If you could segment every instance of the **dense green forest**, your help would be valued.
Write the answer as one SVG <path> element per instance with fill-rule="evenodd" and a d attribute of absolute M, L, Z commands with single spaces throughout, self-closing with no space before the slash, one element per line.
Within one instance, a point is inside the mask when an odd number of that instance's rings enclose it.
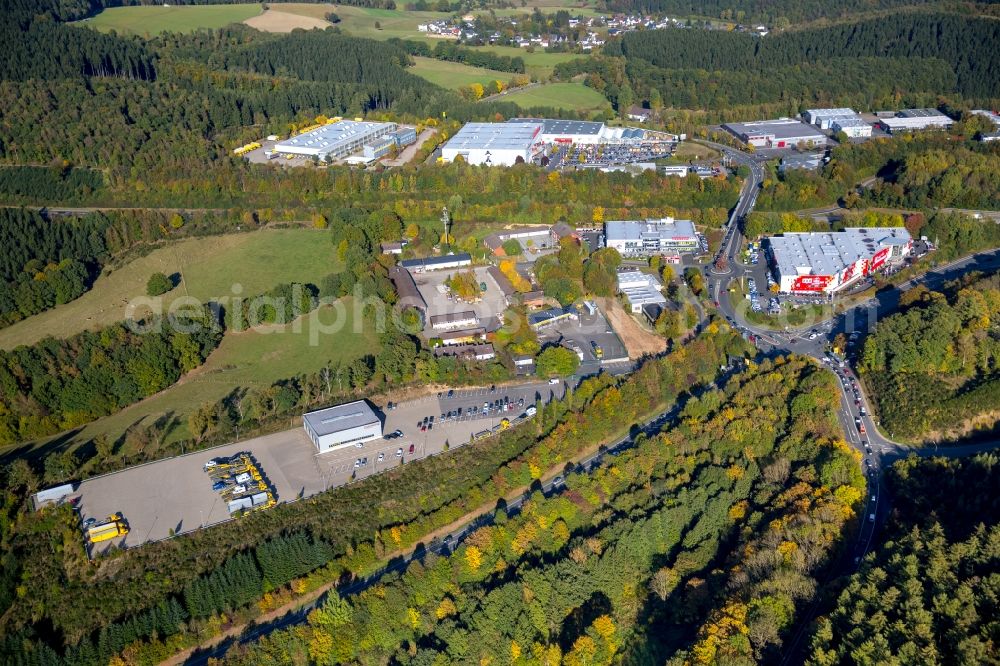
<path fill-rule="evenodd" d="M 816 582 L 865 487 L 855 454 L 841 441 L 833 412 L 837 398 L 830 376 L 805 359 L 782 359 L 736 376 L 721 389 L 689 401 L 677 423 L 593 472 L 567 475 L 565 491 L 547 497 L 535 492 L 520 512 L 476 531 L 449 557 L 426 556 L 402 573 L 350 599 L 331 594 L 323 606 L 310 614 L 308 628 L 275 632 L 255 647 L 230 651 L 226 664 L 290 663 L 298 654 L 319 665 L 351 662 L 425 664 L 445 662 L 610 664 L 617 660 L 651 663 L 774 663 L 780 658 L 782 639 L 815 593 Z M 756 427 L 765 413 L 771 428 Z"/>
<path fill-rule="evenodd" d="M 1000 71 L 1000 53 L 983 45 L 1000 43 L 1000 26 L 996 21 L 954 15 L 914 13 L 899 14 L 853 23 L 845 23 L 817 29 L 783 33 L 765 41 L 749 34 L 718 31 L 640 31 L 627 33 L 620 41 L 611 42 L 605 50 L 606 55 L 644 60 L 657 67 L 758 72 L 764 74 L 776 68 L 835 58 L 865 58 L 942 59 L 952 67 L 957 77 L 957 91 L 971 98 L 997 97 Z"/>
<path fill-rule="evenodd" d="M 808 663 L 812 666 L 834 666 L 842 664 L 913 664 L 917 663 L 978 664 L 995 663 L 999 656 L 996 640 L 998 610 L 997 583 L 1000 504 L 996 490 L 1000 481 L 1000 463 L 995 454 L 983 454 L 959 460 L 911 458 L 894 464 L 885 475 L 894 500 L 886 541 L 867 557 L 836 600 L 836 608 L 816 623 Z"/>
<path fill-rule="evenodd" d="M 878 206 L 901 207 L 947 207 L 1000 210 L 1000 148 L 988 144 L 984 147 L 950 146 L 946 149 L 938 149 L 908 156 L 903 160 L 890 163 L 879 181 L 864 194 L 865 201 Z"/>
<path fill-rule="evenodd" d="M 783 173 L 774 172 L 765 177 L 756 208 L 763 211 L 791 211 L 839 203 L 849 208 L 870 205 L 888 207 L 927 209 L 950 207 L 977 209 L 1000 209 L 1000 146 L 973 140 L 979 125 L 970 119 L 962 119 L 950 134 L 930 133 L 875 139 L 855 144 L 847 143 L 836 146 L 830 152 L 830 160 L 817 171 L 788 170 Z M 872 181 L 869 187 L 859 190 L 857 184 L 866 180 Z"/>
<path fill-rule="evenodd" d="M 997 369 L 1000 358 L 1000 343 L 992 324 L 1000 312 L 1000 275 L 983 276 L 971 273 L 965 280 L 949 284 L 940 294 L 919 286 L 907 292 L 902 301 L 903 311 L 880 321 L 873 334 L 866 338 L 858 369 L 867 384 L 883 428 L 891 437 L 907 440 L 961 436 L 980 429 L 990 431 L 995 425 L 995 413 L 1000 402 Z"/>
<path fill-rule="evenodd" d="M 566 62 L 556 66 L 556 76 L 563 79 L 586 73 L 585 83 L 600 91 L 621 109 L 629 105 L 634 96 L 672 109 L 696 109 L 708 111 L 706 120 L 741 120 L 778 114 L 792 116 L 811 106 L 852 106 L 864 110 L 896 109 L 902 106 L 935 106 L 942 95 L 988 104 L 1000 97 L 997 85 L 1000 63 L 996 49 L 981 46 L 1000 43 L 1000 28 L 994 20 L 942 14 L 905 13 L 857 22 L 850 22 L 759 38 L 752 34 L 710 30 L 661 30 L 629 32 L 607 44 L 600 56 Z"/>
<path fill-rule="evenodd" d="M 565 399 L 541 406 L 533 426 L 516 429 L 494 441 L 416 462 L 356 484 L 336 489 L 305 501 L 278 507 L 240 521 L 127 552 L 95 565 L 87 564 L 78 529 L 69 506 L 33 513 L 26 505 L 26 495 L 38 487 L 39 478 L 23 460 L 7 468 L 3 494 L 2 557 L 12 565 L 3 581 L 13 587 L 31 581 L 32 595 L 22 597 L 7 587 L 0 596 L 12 605 L 3 612 L 2 635 L 9 637 L 39 637 L 61 652 L 64 642 L 75 656 L 94 632 L 114 622 L 125 623 L 183 593 L 185 586 L 221 567 L 230 557 L 275 536 L 304 530 L 331 546 L 337 558 L 302 583 L 300 591 L 343 578 L 361 575 L 375 568 L 385 553 L 415 545 L 428 532 L 537 479 L 539 474 L 560 465 L 579 452 L 622 431 L 638 419 L 678 402 L 692 387 L 712 382 L 730 354 L 741 355 L 747 350 L 743 340 L 729 331 L 712 328 L 666 357 L 648 362 L 626 379 L 603 375 L 586 380 Z M 177 640 L 194 641 L 219 629 L 219 616 L 187 623 Z M 40 644 L 29 641 L 22 645 L 24 664 L 39 664 Z M 230 603 L 229 616 L 252 617 L 261 607 L 235 608 Z M 169 653 L 161 637 L 142 648 L 163 656 Z M 281 592 L 267 585 L 257 593 Z M 68 663 L 92 664 L 92 660 L 74 661 Z M 371 511 L 377 503 L 383 510 Z"/>
<path fill-rule="evenodd" d="M 756 0 L 606 0 L 610 10 L 622 12 L 661 12 L 673 16 L 702 16 L 751 23 L 766 23 L 769 27 L 785 28 L 792 24 L 826 18 L 835 19 L 850 17 L 864 12 L 909 7 L 936 6 L 944 4 L 941 0 L 848 0 L 841 2 L 828 2 L 824 0 L 774 0 L 767 2 Z"/>

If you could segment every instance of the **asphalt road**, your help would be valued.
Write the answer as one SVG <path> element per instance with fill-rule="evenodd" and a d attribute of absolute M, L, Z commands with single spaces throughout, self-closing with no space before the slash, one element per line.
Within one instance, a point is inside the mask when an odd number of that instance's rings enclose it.
<path fill-rule="evenodd" d="M 713 296 L 723 316 L 754 341 L 763 352 L 772 354 L 795 353 L 819 359 L 836 373 L 841 396 L 841 407 L 838 414 L 847 442 L 861 453 L 863 468 L 868 484 L 864 506 L 860 511 L 860 528 L 855 544 L 828 574 L 830 578 L 856 570 L 873 545 L 875 538 L 887 520 L 891 509 L 891 499 L 881 482 L 883 470 L 896 461 L 909 455 L 963 457 L 995 449 L 1000 442 L 990 441 L 958 446 L 913 448 L 895 441 L 880 430 L 873 416 L 863 387 L 848 364 L 842 364 L 827 353 L 835 336 L 840 333 L 850 336 L 856 332 L 858 348 L 880 319 L 897 311 L 902 293 L 920 284 L 932 290 L 973 270 L 995 270 L 1000 268 L 1000 249 L 991 250 L 954 261 L 929 271 L 894 288 L 881 291 L 872 298 L 828 320 L 814 322 L 809 331 L 777 332 L 752 325 L 744 317 L 748 302 L 740 300 L 736 308 L 728 297 L 728 286 L 759 267 L 743 266 L 738 259 L 743 245 L 738 222 L 752 210 L 756 202 L 762 172 L 754 157 L 718 144 L 711 144 L 735 161 L 750 167 L 750 176 L 730 217 L 727 232 L 720 253 L 728 261 L 724 271 L 713 268 L 708 271 Z M 802 639 L 819 605 L 817 601 L 799 623 L 799 631 L 786 643 L 783 664 L 801 658 Z"/>

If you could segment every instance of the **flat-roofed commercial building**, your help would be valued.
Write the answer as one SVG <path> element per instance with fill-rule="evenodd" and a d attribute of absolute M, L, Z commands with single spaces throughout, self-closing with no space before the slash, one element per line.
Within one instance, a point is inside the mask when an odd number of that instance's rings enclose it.
<path fill-rule="evenodd" d="M 514 123 L 527 123 L 540 124 L 542 129 L 539 135 L 539 140 L 545 143 L 582 144 L 597 144 L 606 141 L 610 136 L 609 128 L 602 122 L 556 119 L 546 119 L 529 118 L 525 119 L 513 119 L 507 122 Z"/>
<path fill-rule="evenodd" d="M 382 437 L 382 422 L 365 400 L 356 401 L 303 414 L 303 425 L 307 434 L 320 453 L 324 453 L 364 443 Z"/>
<path fill-rule="evenodd" d="M 808 122 L 822 129 L 831 130 L 835 132 L 844 132 L 849 138 L 863 138 L 870 137 L 872 132 L 872 126 L 863 120 L 852 108 L 832 108 L 830 109 L 813 109 L 806 111 L 804 115 Z"/>
<path fill-rule="evenodd" d="M 846 118 L 837 118 L 832 121 L 831 128 L 834 132 L 842 132 L 850 138 L 867 138 L 872 136 L 872 126 L 859 117 L 848 117 Z"/>
<path fill-rule="evenodd" d="M 721 126 L 746 144 L 761 148 L 779 148 L 794 147 L 800 144 L 810 144 L 816 146 L 826 145 L 827 136 L 810 125 L 788 117 L 774 120 L 766 120 L 743 123 L 727 123 Z"/>
<path fill-rule="evenodd" d="M 463 311 L 430 316 L 430 321 L 431 327 L 436 330 L 446 330 L 463 329 L 478 326 L 480 320 L 474 311 Z"/>
<path fill-rule="evenodd" d="M 879 118 L 879 125 L 883 130 L 892 134 L 910 131 L 917 131 L 933 129 L 949 129 L 954 123 L 953 119 L 935 109 L 923 108 L 921 109 L 909 109 L 898 112 L 895 117 Z"/>
<path fill-rule="evenodd" d="M 543 124 L 536 122 L 510 122 L 506 123 L 467 123 L 442 147 L 442 159 L 450 162 L 460 157 L 470 164 L 476 165 L 509 166 L 521 162 L 530 162 L 534 151 L 534 147 L 540 140 Z"/>
<path fill-rule="evenodd" d="M 471 266 L 471 255 L 466 253 L 453 254 L 438 256 L 404 260 L 399 263 L 399 266 L 409 271 L 418 273 L 427 271 L 438 270 L 444 270 Z"/>
<path fill-rule="evenodd" d="M 823 129 L 831 129 L 833 120 L 852 117 L 860 117 L 852 108 L 823 108 L 821 109 L 812 109 L 808 110 L 803 114 L 807 122 Z"/>
<path fill-rule="evenodd" d="M 633 269 L 622 269 L 617 272 L 617 284 L 618 292 L 626 297 L 634 315 L 642 313 L 644 306 L 654 304 L 662 306 L 666 306 L 666 299 L 661 292 L 663 287 L 661 282 L 653 275 Z"/>
<path fill-rule="evenodd" d="M 699 247 L 699 241 L 693 223 L 689 220 L 676 220 L 669 217 L 657 220 L 631 221 L 609 221 L 605 223 L 605 246 L 616 249 L 624 256 L 634 257 L 639 256 L 644 257 L 658 254 L 697 251 Z"/>
<path fill-rule="evenodd" d="M 328 157 L 335 159 L 340 159 L 361 151 L 366 144 L 370 144 L 381 137 L 397 130 L 397 125 L 392 123 L 340 120 L 276 143 L 273 149 L 274 153 L 299 155 L 324 160 Z"/>
<path fill-rule="evenodd" d="M 785 293 L 833 293 L 842 289 L 856 280 L 877 270 L 893 259 L 905 257 L 913 246 L 910 234 L 902 227 L 880 228 L 848 228 L 840 232 L 789 233 L 765 239 L 765 246 L 771 266 L 775 270 L 780 292 Z"/>

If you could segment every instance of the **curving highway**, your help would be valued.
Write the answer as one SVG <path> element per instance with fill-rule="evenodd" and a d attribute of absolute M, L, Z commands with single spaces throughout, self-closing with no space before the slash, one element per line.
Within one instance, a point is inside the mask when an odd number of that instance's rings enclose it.
<path fill-rule="evenodd" d="M 831 578 L 855 570 L 871 548 L 875 537 L 889 516 L 892 501 L 881 482 L 883 469 L 907 455 L 963 457 L 998 448 L 1000 442 L 993 441 L 954 446 L 914 448 L 896 441 L 881 431 L 873 416 L 862 384 L 849 366 L 826 352 L 836 335 L 855 336 L 854 346 L 860 346 L 864 335 L 872 331 L 879 319 L 898 311 L 901 296 L 906 291 L 921 284 L 932 290 L 940 289 L 944 283 L 976 270 L 988 271 L 1000 269 L 1000 249 L 994 249 L 959 259 L 933 269 L 894 288 L 883 290 L 870 299 L 828 320 L 813 322 L 811 330 L 776 331 L 753 325 L 744 316 L 750 304 L 742 299 L 735 307 L 728 297 L 729 283 L 741 279 L 752 271 L 738 261 L 742 246 L 739 224 L 755 205 L 763 172 L 753 156 L 712 143 L 734 161 L 750 167 L 750 175 L 730 218 L 724 242 L 716 260 L 722 255 L 726 260 L 725 269 L 706 271 L 712 297 L 721 313 L 729 322 L 753 340 L 764 353 L 778 354 L 791 353 L 810 356 L 828 365 L 837 377 L 841 406 L 838 414 L 847 442 L 860 453 L 869 488 L 862 507 L 859 511 L 860 527 L 856 542 L 840 563 L 829 574 Z M 818 601 L 799 623 L 800 629 L 787 643 L 783 663 L 796 659 L 807 627 L 818 608 Z"/>

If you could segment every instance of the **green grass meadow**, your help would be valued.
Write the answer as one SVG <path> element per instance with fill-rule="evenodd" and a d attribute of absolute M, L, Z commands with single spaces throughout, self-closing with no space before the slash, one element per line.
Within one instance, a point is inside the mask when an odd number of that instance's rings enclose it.
<path fill-rule="evenodd" d="M 437 60 L 431 58 L 415 57 L 415 65 L 407 70 L 443 88 L 455 89 L 474 83 L 479 83 L 484 85 L 493 80 L 508 82 L 515 74 L 504 72 L 457 63 Z"/>
<path fill-rule="evenodd" d="M 608 100 L 595 90 L 580 83 L 567 82 L 546 84 L 528 89 L 510 93 L 500 98 L 506 101 L 513 102 L 524 108 L 539 107 L 549 107 L 586 112 L 600 111 L 610 107 Z"/>
<path fill-rule="evenodd" d="M 108 8 L 91 18 L 77 24 L 106 32 L 114 30 L 120 33 L 128 33 L 141 35 L 165 32 L 190 32 L 201 28 L 213 29 L 243 21 L 261 13 L 263 7 L 259 4 L 222 4 L 218 5 L 174 6 L 136 6 Z"/>
<path fill-rule="evenodd" d="M 99 277 L 90 291 L 73 301 L 0 330 L 0 348 L 9 349 L 22 344 L 31 344 L 46 336 L 64 338 L 87 329 L 106 326 L 126 319 L 128 302 L 146 296 L 146 281 L 154 272 L 181 273 L 182 283 L 162 297 L 164 309 L 179 297 L 192 297 L 204 302 L 233 296 L 235 292 L 247 296 L 266 291 L 280 283 L 293 281 L 318 283 L 325 275 L 342 270 L 328 235 L 315 229 L 299 228 L 295 229 L 266 230 L 182 240 L 155 250 Z"/>
<path fill-rule="evenodd" d="M 114 414 L 88 424 L 73 439 L 82 443 L 102 434 L 114 439 L 136 424 L 150 424 L 165 416 L 176 424 L 166 435 L 165 444 L 190 437 L 187 417 L 201 405 L 219 400 L 236 388 L 266 388 L 276 381 L 300 374 L 318 371 L 326 362 L 350 362 L 363 355 L 374 353 L 378 348 L 377 333 L 372 330 L 355 330 L 358 321 L 352 299 L 342 299 L 337 306 L 323 306 L 293 324 L 237 333 L 227 333 L 219 347 L 209 358 L 203 366 L 164 391 Z M 337 332 L 310 334 L 324 326 L 333 328 L 335 324 L 342 324 Z"/>

